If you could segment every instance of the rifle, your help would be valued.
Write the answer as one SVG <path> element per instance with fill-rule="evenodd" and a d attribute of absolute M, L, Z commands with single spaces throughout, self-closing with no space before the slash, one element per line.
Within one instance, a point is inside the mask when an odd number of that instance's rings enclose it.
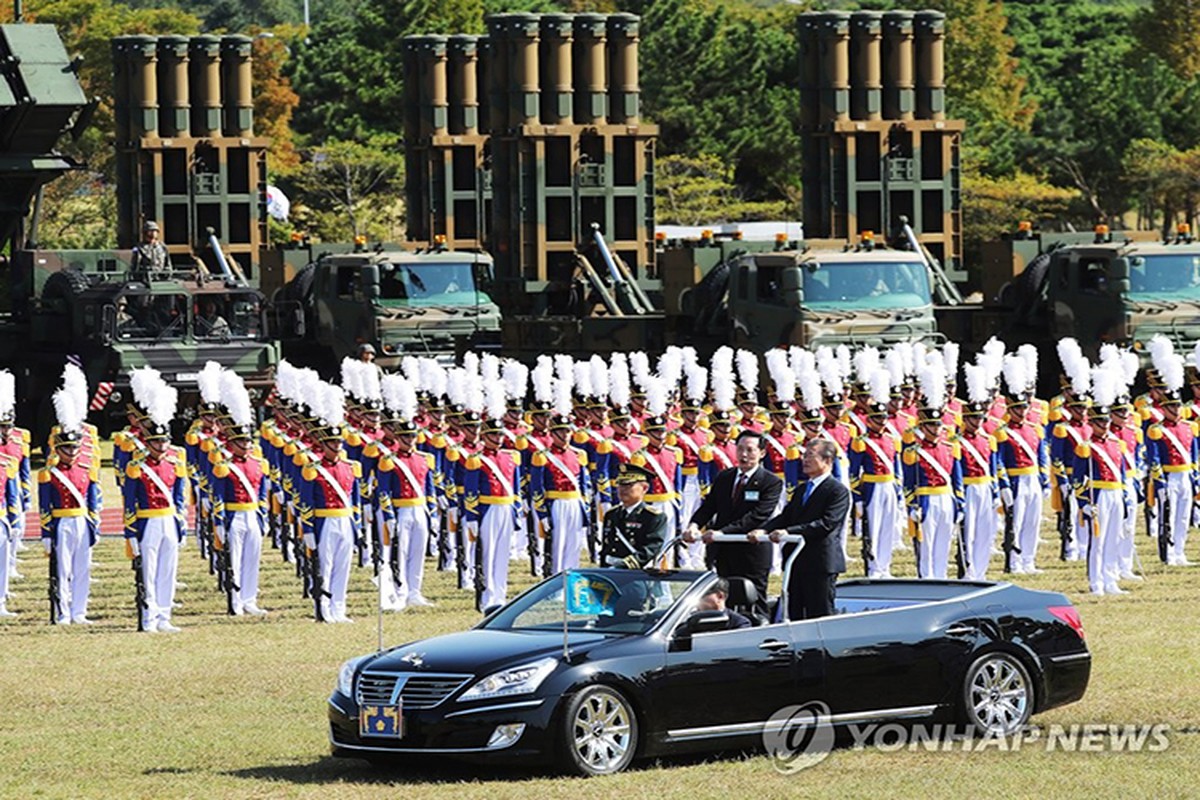
<path fill-rule="evenodd" d="M 470 544 L 465 522 L 455 519 L 452 515 L 450 523 L 455 531 L 456 555 L 456 565 L 459 589 L 468 589 L 467 560 L 467 548 Z"/>
<path fill-rule="evenodd" d="M 549 512 L 541 526 L 544 533 L 544 540 L 542 544 L 543 550 L 542 554 L 543 558 L 542 570 L 543 576 L 548 577 L 554 574 L 553 565 L 554 536 L 553 527 L 553 518 Z"/>
<path fill-rule="evenodd" d="M 1056 527 L 1060 537 L 1060 560 L 1066 562 L 1069 548 L 1070 530 L 1070 519 L 1069 502 L 1064 498 L 1064 510 L 1057 512 Z"/>
<path fill-rule="evenodd" d="M 588 516 L 587 539 L 586 543 L 590 561 L 594 564 L 598 564 L 598 543 L 600 530 L 599 499 L 597 495 L 588 505 Z"/>
<path fill-rule="evenodd" d="M 230 548 L 229 533 L 226 532 L 225 540 L 218 551 L 219 574 L 220 578 L 219 583 L 226 594 L 227 606 L 227 614 L 235 616 L 235 593 L 241 589 L 234 583 Z"/>
<path fill-rule="evenodd" d="M 970 558 L 969 543 L 966 537 L 965 514 L 965 507 L 963 521 L 957 524 L 958 529 L 956 539 L 957 548 L 956 559 L 956 575 L 957 579 L 961 580 L 965 578 L 970 568 Z"/>
<path fill-rule="evenodd" d="M 1004 508 L 1005 518 L 1003 535 L 1004 573 L 1012 573 L 1014 555 L 1022 553 L 1016 542 L 1014 526 L 1014 509 L 1012 505 Z"/>
<path fill-rule="evenodd" d="M 475 606 L 477 611 L 483 612 L 482 597 L 486 589 L 486 576 L 484 568 L 484 555 L 483 538 L 480 532 L 476 536 L 473 581 L 475 596 Z M 497 513 L 494 509 L 492 513 Z"/>
<path fill-rule="evenodd" d="M 389 563 L 392 574 L 392 581 L 397 591 L 401 590 L 404 586 L 401 565 L 400 553 L 401 549 L 398 545 L 397 536 L 393 530 L 390 552 L 389 553 Z"/>
<path fill-rule="evenodd" d="M 144 632 L 145 626 L 144 611 L 148 609 L 148 604 L 146 598 L 146 590 L 142 557 L 140 551 L 132 560 L 132 566 L 135 576 L 135 602 L 137 610 L 137 631 Z"/>
<path fill-rule="evenodd" d="M 865 502 L 863 503 L 861 515 L 857 518 L 862 546 L 862 559 L 864 563 L 864 577 L 868 577 L 871 565 L 874 563 L 875 558 L 873 542 L 870 532 L 868 515 Z"/>
<path fill-rule="evenodd" d="M 1158 512 L 1158 552 L 1160 559 L 1164 564 L 1168 562 L 1170 549 L 1173 545 L 1173 541 L 1170 521 L 1171 513 L 1171 499 L 1168 492 L 1164 489 L 1160 496 L 1160 506 Z"/>
<path fill-rule="evenodd" d="M 48 591 L 50 607 L 50 624 L 56 625 L 61 614 L 61 602 L 58 569 L 58 557 L 57 546 L 52 542 L 49 554 L 49 587 Z"/>
<path fill-rule="evenodd" d="M 451 523 L 448 509 L 439 509 L 440 513 L 437 543 L 437 571 L 447 571 L 454 560 L 454 535 L 451 529 Z"/>
<path fill-rule="evenodd" d="M 539 554 L 538 549 L 540 521 L 530 502 L 526 512 L 527 550 L 530 559 L 531 577 L 539 577 Z"/>
<path fill-rule="evenodd" d="M 368 535 L 367 531 L 371 531 L 370 536 L 374 537 L 374 509 L 372 503 L 363 503 L 362 508 L 362 524 L 356 532 L 355 543 L 358 564 L 359 568 L 365 567 L 368 553 Z"/>
<path fill-rule="evenodd" d="M 315 621 L 320 622 L 326 622 L 321 602 L 332 595 L 324 590 L 321 572 L 319 554 L 316 549 L 310 550 L 304 547 L 306 554 L 306 561 L 310 577 L 311 589 L 311 596 L 314 602 Z"/>

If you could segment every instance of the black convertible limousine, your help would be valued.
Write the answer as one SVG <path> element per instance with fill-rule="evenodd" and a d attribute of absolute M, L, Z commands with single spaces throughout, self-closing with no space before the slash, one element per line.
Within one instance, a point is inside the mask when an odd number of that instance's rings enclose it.
<path fill-rule="evenodd" d="M 960 722 L 990 736 L 1016 733 L 1036 713 L 1080 699 L 1088 684 L 1091 662 L 1078 613 L 1066 596 L 999 583 L 918 580 L 850 580 L 838 584 L 837 615 L 812 621 L 774 622 L 757 619 L 752 627 L 728 630 L 724 611 L 696 611 L 699 599 L 718 577 L 712 572 L 588 569 L 548 578 L 488 616 L 473 629 L 419 641 L 346 661 L 327 705 L 333 754 L 382 761 L 399 754 L 439 755 L 521 762 L 556 762 L 569 771 L 590 776 L 621 771 L 635 759 L 675 753 L 759 746 L 772 715 L 785 706 L 820 701 L 831 725 L 924 719 Z M 730 601 L 752 604 L 752 584 L 734 580 Z"/>

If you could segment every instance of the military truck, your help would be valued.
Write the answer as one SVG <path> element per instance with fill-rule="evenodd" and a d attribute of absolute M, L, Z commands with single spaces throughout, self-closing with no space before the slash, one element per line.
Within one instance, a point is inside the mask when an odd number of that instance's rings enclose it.
<path fill-rule="evenodd" d="M 500 311 L 485 289 L 492 279 L 492 258 L 485 253 L 436 249 L 408 251 L 392 246 L 346 252 L 347 245 L 312 245 L 283 251 L 264 267 L 264 289 L 271 293 L 277 307 L 295 310 L 280 314 L 284 351 L 289 360 L 330 374 L 345 356 L 354 355 L 363 342 L 374 345 L 380 366 L 394 369 L 405 354 L 451 358 L 467 350 L 499 347 Z"/>
<path fill-rule="evenodd" d="M 118 179 L 118 249 L 89 251 L 55 251 L 38 248 L 36 236 L 41 187 L 79 165 L 55 151 L 65 134 L 77 135 L 88 125 L 94 103 L 86 98 L 58 34 L 51 25 L 0 25 L 0 55 L 9 66 L 0 82 L 0 165 L 4 167 L 6 193 L 0 211 L 0 232 L 7 247 L 5 310 L 0 316 L 0 363 L 17 373 L 19 390 L 18 418 L 42 436 L 54 414 L 47 400 L 58 384 L 67 359 L 78 362 L 96 393 L 92 404 L 102 427 L 124 415 L 130 369 L 152 365 L 187 398 L 197 390 L 196 375 L 206 361 L 214 360 L 242 375 L 255 394 L 271 383 L 279 349 L 267 329 L 266 301 L 256 285 L 255 258 L 263 229 L 260 176 L 266 140 L 248 138 L 249 118 L 239 104 L 249 80 L 248 38 L 124 37 L 115 41 Z M 133 249 L 147 220 L 162 226 L 168 255 L 165 266 L 152 272 L 136 268 Z M 195 73 L 197 108 L 188 107 L 188 79 Z M 187 54 L 191 46 L 198 69 L 189 74 Z M 230 241 L 223 246 L 216 237 L 223 231 Z M 224 80 L 213 79 L 224 65 Z"/>

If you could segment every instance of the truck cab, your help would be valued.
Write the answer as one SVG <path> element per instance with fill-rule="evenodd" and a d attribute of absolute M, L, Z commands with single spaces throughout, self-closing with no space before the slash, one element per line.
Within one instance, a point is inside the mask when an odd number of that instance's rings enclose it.
<path fill-rule="evenodd" d="M 782 344 L 808 346 L 827 344 L 884 345 L 894 341 L 936 338 L 929 268 L 922 256 L 915 252 L 876 248 L 852 249 L 811 249 L 742 255 L 733 265 L 729 275 L 728 304 L 733 340 L 736 345 L 765 349 Z"/>

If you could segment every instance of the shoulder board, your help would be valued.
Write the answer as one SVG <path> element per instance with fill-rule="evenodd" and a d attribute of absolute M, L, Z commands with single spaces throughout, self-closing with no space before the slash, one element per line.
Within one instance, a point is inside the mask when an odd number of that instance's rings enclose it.
<path fill-rule="evenodd" d="M 231 471 L 227 463 L 223 461 L 213 466 L 213 475 L 218 478 L 222 479 L 228 477 Z"/>
<path fill-rule="evenodd" d="M 851 443 L 851 451 L 858 453 L 863 453 L 866 449 L 866 444 L 862 437 L 860 436 L 854 438 Z"/>
<path fill-rule="evenodd" d="M 448 461 L 455 462 L 459 461 L 461 457 L 460 451 L 454 447 L 448 447 L 445 454 Z"/>
<path fill-rule="evenodd" d="M 37 479 L 39 483 L 45 483 L 50 481 L 51 477 L 49 469 L 43 469 L 38 471 Z"/>
<path fill-rule="evenodd" d="M 609 440 L 601 440 L 596 447 L 597 453 L 603 455 L 611 454 L 613 451 L 613 443 Z"/>
<path fill-rule="evenodd" d="M 666 444 L 670 446 L 676 446 L 678 439 L 676 432 L 672 431 L 666 435 L 665 440 Z"/>
<path fill-rule="evenodd" d="M 1118 439 L 1120 449 L 1122 453 L 1128 453 L 1128 446 L 1123 439 Z"/>
<path fill-rule="evenodd" d="M 302 478 L 307 481 L 314 481 L 318 474 L 316 469 L 309 465 L 304 465 L 302 472 Z"/>
<path fill-rule="evenodd" d="M 133 461 L 127 465 L 125 472 L 127 478 L 138 479 L 141 475 L 140 461 Z"/>
<path fill-rule="evenodd" d="M 478 470 L 481 465 L 481 461 L 477 455 L 469 455 L 465 462 L 466 469 L 471 470 Z"/>
<path fill-rule="evenodd" d="M 1156 423 L 1151 425 L 1147 431 L 1147 436 L 1153 441 L 1157 441 L 1163 438 L 1162 428 L 1160 424 Z"/>
<path fill-rule="evenodd" d="M 528 449 L 529 445 L 528 437 L 523 434 L 517 437 L 514 446 L 521 451 Z"/>
<path fill-rule="evenodd" d="M 957 459 L 961 457 L 961 441 L 956 438 L 950 442 L 951 451 L 953 457 Z"/>
<path fill-rule="evenodd" d="M 660 510 L 649 505 L 643 505 L 643 512 L 657 515 L 661 515 L 663 512 Z"/>
<path fill-rule="evenodd" d="M 997 447 L 998 438 L 994 436 L 988 435 L 986 439 L 990 451 L 995 452 Z"/>
<path fill-rule="evenodd" d="M 444 434 L 438 433 L 430 438 L 429 441 L 432 446 L 438 449 L 446 448 L 446 439 Z"/>
<path fill-rule="evenodd" d="M 903 451 L 902 458 L 904 464 L 910 466 L 916 463 L 917 457 L 916 453 L 914 452 L 912 448 L 907 448 Z"/>
<path fill-rule="evenodd" d="M 377 442 L 372 442 L 365 447 L 363 453 L 366 456 L 372 458 L 378 458 L 381 452 Z"/>
<path fill-rule="evenodd" d="M 1091 454 L 1090 444 L 1086 442 L 1083 442 L 1075 447 L 1075 453 L 1078 458 L 1088 458 Z"/>
<path fill-rule="evenodd" d="M 348 431 L 345 435 L 345 441 L 348 445 L 356 447 L 361 445 L 363 441 L 361 434 L 356 431 Z"/>
<path fill-rule="evenodd" d="M 1067 432 L 1067 426 L 1063 423 L 1059 423 L 1054 426 L 1053 431 L 1053 435 L 1057 438 L 1064 438 L 1068 435 Z"/>
<path fill-rule="evenodd" d="M 356 461 L 351 461 L 349 462 L 352 474 L 357 478 L 362 478 L 362 471 L 361 464 Z"/>
<path fill-rule="evenodd" d="M 376 468 L 381 472 L 389 472 L 393 471 L 395 467 L 395 463 L 391 457 L 387 456 L 381 456 L 378 461 Z"/>
<path fill-rule="evenodd" d="M 902 442 L 906 445 L 910 445 L 916 443 L 916 438 L 911 430 L 906 430 L 902 436 Z"/>
<path fill-rule="evenodd" d="M 1135 442 L 1139 443 L 1143 443 L 1144 437 L 1142 429 L 1135 427 L 1133 430 Z"/>
<path fill-rule="evenodd" d="M 699 460 L 705 463 L 711 462 L 713 458 L 713 450 L 711 445 L 704 445 L 699 452 Z"/>
<path fill-rule="evenodd" d="M 581 430 L 576 430 L 572 435 L 572 441 L 577 444 L 586 444 L 589 440 L 588 434 Z"/>
<path fill-rule="evenodd" d="M 788 447 L 786 451 L 785 458 L 789 460 L 795 460 L 801 458 L 801 450 L 794 444 Z"/>
<path fill-rule="evenodd" d="M 433 454 L 427 453 L 421 453 L 426 462 L 429 469 L 435 468 L 436 464 L 436 460 Z"/>

